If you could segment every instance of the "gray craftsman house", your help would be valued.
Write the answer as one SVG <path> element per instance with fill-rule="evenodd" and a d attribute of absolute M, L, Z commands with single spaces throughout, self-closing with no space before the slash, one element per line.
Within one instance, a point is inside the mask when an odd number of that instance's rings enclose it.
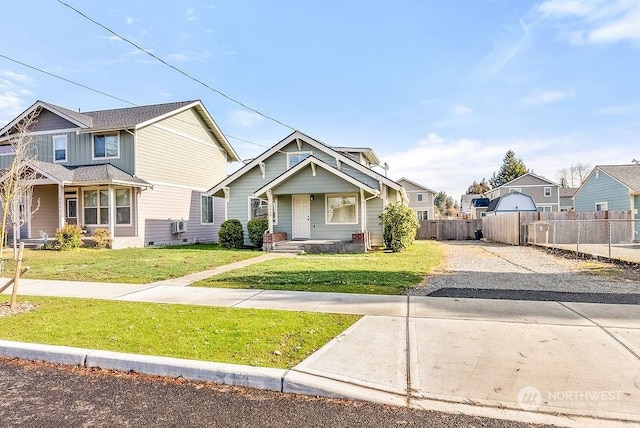
<path fill-rule="evenodd" d="M 57 228 L 69 223 L 83 225 L 89 236 L 97 228 L 109 229 L 115 248 L 176 243 L 217 241 L 217 230 L 224 219 L 225 205 L 205 192 L 226 176 L 228 162 L 240 160 L 201 102 L 189 101 L 100 111 L 78 112 L 38 100 L 23 113 L 0 130 L 0 168 L 7 168 L 14 157 L 11 141 L 16 135 L 18 125 L 33 113 L 38 114 L 28 133 L 33 138 L 37 160 L 30 165 L 38 175 L 31 198 L 25 198 L 25 204 L 39 203 L 39 208 L 20 230 L 20 239 L 38 238 L 41 232 L 53 236 Z"/>
<path fill-rule="evenodd" d="M 372 170 L 380 161 L 372 149 L 355 147 L 331 147 L 296 130 L 272 147 L 217 184 L 208 191 L 211 196 L 225 198 L 227 218 L 239 219 L 245 228 L 249 220 L 256 217 L 267 217 L 269 222 L 267 244 L 277 241 L 334 241 L 364 243 L 364 248 L 383 245 L 382 227 L 378 216 L 387 204 L 397 202 L 407 203 L 407 196 L 403 187 L 398 183 Z"/>

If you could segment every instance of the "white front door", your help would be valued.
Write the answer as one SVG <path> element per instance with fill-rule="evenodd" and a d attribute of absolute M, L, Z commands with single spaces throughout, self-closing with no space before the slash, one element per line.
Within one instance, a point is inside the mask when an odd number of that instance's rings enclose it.
<path fill-rule="evenodd" d="M 310 239 L 310 195 L 293 195 L 292 198 L 293 211 L 292 232 L 292 239 Z"/>

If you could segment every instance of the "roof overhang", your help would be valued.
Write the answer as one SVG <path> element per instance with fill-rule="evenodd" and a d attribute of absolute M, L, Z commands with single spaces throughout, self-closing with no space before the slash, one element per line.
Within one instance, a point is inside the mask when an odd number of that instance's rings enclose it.
<path fill-rule="evenodd" d="M 13 128 L 30 114 L 39 108 L 48 110 L 55 114 L 76 125 L 81 128 L 87 128 L 87 125 L 79 121 L 53 106 L 42 101 L 38 100 L 12 121 L 1 129 L 0 130 L 0 136 L 4 136 Z"/>
<path fill-rule="evenodd" d="M 268 191 L 273 189 L 304 169 L 309 166 L 313 169 L 312 165 L 319 167 L 334 175 L 375 196 L 379 196 L 381 192 L 377 189 L 375 189 L 332 166 L 318 159 L 313 156 L 309 156 L 292 168 L 291 168 L 264 186 L 254 192 L 254 197 L 259 197 Z"/>

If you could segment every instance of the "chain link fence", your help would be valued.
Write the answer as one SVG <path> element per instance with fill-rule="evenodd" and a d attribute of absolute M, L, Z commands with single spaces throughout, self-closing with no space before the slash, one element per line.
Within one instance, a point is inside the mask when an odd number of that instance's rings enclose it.
<path fill-rule="evenodd" d="M 588 254 L 631 262 L 640 263 L 640 220 L 627 220 L 608 219 L 604 220 L 543 220 L 526 224 L 527 243 L 535 245 L 572 251 L 579 253 Z"/>

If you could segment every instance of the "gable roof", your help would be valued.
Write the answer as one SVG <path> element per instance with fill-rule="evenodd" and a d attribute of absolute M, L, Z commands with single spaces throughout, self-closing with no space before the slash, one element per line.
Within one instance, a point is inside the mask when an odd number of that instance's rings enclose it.
<path fill-rule="evenodd" d="M 312 164 L 320 167 L 342 179 L 374 195 L 379 195 L 381 191 L 375 189 L 351 176 L 328 164 L 313 156 L 309 156 L 299 163 L 286 171 L 253 193 L 256 198 L 269 190 L 275 187 L 308 166 Z"/>
<path fill-rule="evenodd" d="M 104 110 L 91 111 L 80 113 L 46 102 L 38 100 L 15 119 L 0 130 L 0 136 L 7 136 L 12 128 L 33 111 L 44 108 L 78 126 L 77 133 L 88 133 L 121 130 L 126 129 L 139 129 L 194 107 L 202 118 L 206 125 L 226 152 L 230 161 L 240 161 L 239 157 L 213 119 L 207 111 L 201 101 L 197 100 L 186 101 Z"/>
<path fill-rule="evenodd" d="M 362 153 L 369 162 L 373 165 L 380 165 L 381 161 L 373 150 L 374 149 L 363 147 L 333 147 L 333 149 L 339 152 L 352 153 Z"/>
<path fill-rule="evenodd" d="M 546 182 L 552 185 L 559 186 L 558 184 L 546 178 L 535 174 L 531 172 L 528 172 L 498 187 L 499 188 L 508 186 L 512 185 L 515 181 L 519 180 L 526 176 L 530 176 Z"/>
<path fill-rule="evenodd" d="M 577 188 L 569 188 L 561 187 L 559 190 L 559 197 L 573 197 L 577 191 L 579 189 Z"/>
<path fill-rule="evenodd" d="M 402 181 L 405 181 L 428 192 L 436 194 L 439 193 L 435 191 L 422 185 L 415 182 L 404 177 L 399 178 L 401 179 L 396 180 L 397 183 L 401 184 Z"/>
<path fill-rule="evenodd" d="M 640 164 L 628 164 L 626 165 L 600 165 L 596 167 L 620 182 L 634 192 L 640 192 Z"/>
<path fill-rule="evenodd" d="M 108 184 L 118 184 L 136 187 L 151 187 L 150 183 L 129 174 L 110 164 L 104 164 L 74 167 L 67 167 L 56 163 L 37 161 L 32 161 L 30 164 L 33 169 L 44 176 L 59 184 L 69 185 Z"/>
<path fill-rule="evenodd" d="M 287 145 L 299 139 L 320 150 L 326 153 L 357 170 L 377 180 L 394 189 L 399 191 L 403 189 L 400 184 L 357 162 L 337 151 L 335 149 L 296 130 L 279 142 L 258 156 L 249 161 L 242 167 L 208 190 L 207 194 L 213 194 L 218 192 L 240 177 L 283 148 Z"/>

